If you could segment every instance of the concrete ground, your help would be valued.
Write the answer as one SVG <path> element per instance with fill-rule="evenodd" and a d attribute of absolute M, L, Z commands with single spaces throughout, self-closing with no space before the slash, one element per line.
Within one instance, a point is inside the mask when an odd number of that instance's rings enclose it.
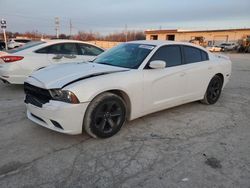
<path fill-rule="evenodd" d="M 115 136 L 109 139 L 93 139 L 85 135 L 71 136 L 60 134 L 34 124 L 25 117 L 25 106 L 23 102 L 24 94 L 21 86 L 13 86 L 0 84 L 0 187 L 122 187 L 169 187 L 173 188 L 178 187 L 226 187 L 250 187 L 250 54 L 229 54 L 233 62 L 233 71 L 231 80 L 224 90 L 220 99 L 215 105 L 208 106 L 197 102 L 184 105 L 140 118 L 129 123 Z"/>

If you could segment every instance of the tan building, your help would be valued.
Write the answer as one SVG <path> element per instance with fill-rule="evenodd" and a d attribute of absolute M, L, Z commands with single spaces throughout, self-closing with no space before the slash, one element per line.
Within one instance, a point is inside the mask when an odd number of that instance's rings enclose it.
<path fill-rule="evenodd" d="M 173 30 L 149 30 L 145 31 L 147 41 L 148 40 L 170 40 L 187 42 L 194 41 L 200 41 L 197 43 L 204 43 L 204 45 L 208 45 L 208 46 L 212 45 L 216 45 L 220 44 L 224 42 L 234 42 L 236 43 L 250 36 L 250 28 L 243 28 L 241 29 L 235 29 L 215 30 L 201 30 L 197 31 Z"/>

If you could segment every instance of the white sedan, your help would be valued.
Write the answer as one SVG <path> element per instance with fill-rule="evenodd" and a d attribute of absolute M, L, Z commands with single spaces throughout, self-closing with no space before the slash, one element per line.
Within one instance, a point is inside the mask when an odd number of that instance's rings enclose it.
<path fill-rule="evenodd" d="M 11 49 L 19 47 L 24 45 L 29 42 L 31 42 L 31 39 L 18 39 L 12 38 L 14 39 L 10 39 L 8 43 L 8 48 Z"/>
<path fill-rule="evenodd" d="M 211 52 L 221 52 L 222 50 L 222 48 L 218 46 L 209 46 L 205 48 Z"/>
<path fill-rule="evenodd" d="M 91 63 L 85 63 L 65 64 L 61 66 L 51 66 L 38 71 L 31 75 L 26 81 L 24 87 L 26 95 L 25 101 L 27 108 L 27 115 L 29 119 L 43 126 L 58 132 L 70 134 L 80 134 L 84 130 L 90 135 L 94 137 L 105 138 L 112 136 L 118 132 L 126 120 L 130 120 L 158 111 L 189 102 L 200 100 L 204 103 L 209 104 L 213 104 L 219 99 L 222 89 L 228 81 L 231 74 L 231 63 L 230 59 L 224 56 L 217 56 L 207 51 L 202 48 L 189 43 L 185 43 L 165 41 L 135 41 L 121 44 L 105 52 L 99 56 Z"/>
<path fill-rule="evenodd" d="M 77 62 L 88 61 L 92 60 L 98 55 L 104 51 L 104 50 L 94 45 L 85 42 L 70 40 L 51 40 L 49 41 L 41 41 L 31 42 L 26 44 L 21 47 L 8 51 L 5 53 L 0 54 L 0 80 L 4 80 L 2 81 L 13 84 L 23 84 L 25 79 L 33 72 L 40 69 L 52 64 L 57 64 Z"/>

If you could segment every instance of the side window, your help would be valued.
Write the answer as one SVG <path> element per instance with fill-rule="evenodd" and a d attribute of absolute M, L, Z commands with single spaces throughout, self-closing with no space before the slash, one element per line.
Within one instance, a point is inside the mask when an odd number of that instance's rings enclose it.
<path fill-rule="evenodd" d="M 62 54 L 61 49 L 61 48 L 63 44 L 54 44 L 56 45 L 52 45 L 49 47 L 48 54 Z"/>
<path fill-rule="evenodd" d="M 201 52 L 201 50 L 197 48 L 193 47 L 185 46 L 183 48 L 185 60 L 186 63 L 193 63 L 202 61 Z"/>
<path fill-rule="evenodd" d="M 181 50 L 180 46 L 176 45 L 170 45 L 168 46 L 164 46 L 157 50 L 153 56 L 150 61 L 157 60 L 162 60 L 166 62 L 168 68 L 169 67 L 180 65 L 182 64 L 182 59 Z"/>
<path fill-rule="evenodd" d="M 81 43 L 78 44 L 80 49 L 81 55 L 85 55 L 96 56 L 102 53 L 103 51 L 103 50 L 94 46 L 86 44 L 79 44 Z"/>
<path fill-rule="evenodd" d="M 78 55 L 78 53 L 77 48 L 75 43 L 63 43 L 61 44 L 60 45 L 60 50 L 59 50 L 61 54 Z"/>
<path fill-rule="evenodd" d="M 59 43 L 61 44 L 56 44 L 46 47 L 40 49 L 35 52 L 37 53 L 54 54 L 61 54 L 78 55 L 78 53 L 77 48 L 75 43 Z"/>
<path fill-rule="evenodd" d="M 34 51 L 37 53 L 41 53 L 45 54 L 49 53 L 49 48 L 51 47 L 46 47 L 42 48 L 38 50 Z"/>

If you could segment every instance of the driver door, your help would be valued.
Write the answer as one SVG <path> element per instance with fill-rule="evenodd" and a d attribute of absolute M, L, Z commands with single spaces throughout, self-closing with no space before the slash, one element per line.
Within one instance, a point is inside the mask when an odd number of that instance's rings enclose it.
<path fill-rule="evenodd" d="M 187 78 L 185 65 L 183 65 L 181 49 L 180 45 L 168 45 L 162 47 L 158 49 L 149 61 L 149 62 L 156 60 L 161 60 L 166 62 L 166 68 L 160 69 L 152 69 L 148 66 L 145 67 L 144 72 L 144 113 L 150 113 L 170 107 L 183 103 L 183 101 L 187 95 Z"/>

